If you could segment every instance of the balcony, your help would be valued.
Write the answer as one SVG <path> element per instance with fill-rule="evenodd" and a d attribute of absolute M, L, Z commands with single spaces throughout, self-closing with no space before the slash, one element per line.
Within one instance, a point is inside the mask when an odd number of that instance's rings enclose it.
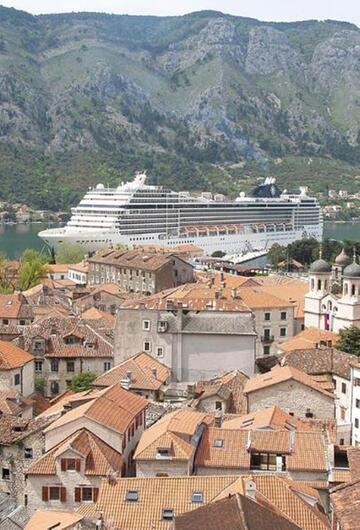
<path fill-rule="evenodd" d="M 274 335 L 265 335 L 260 337 L 262 343 L 272 343 L 274 340 Z"/>

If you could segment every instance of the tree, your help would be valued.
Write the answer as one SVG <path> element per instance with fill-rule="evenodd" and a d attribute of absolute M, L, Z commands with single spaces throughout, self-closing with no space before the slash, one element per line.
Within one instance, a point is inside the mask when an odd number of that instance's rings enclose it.
<path fill-rule="evenodd" d="M 95 373 L 89 372 L 83 372 L 85 373 L 80 373 L 73 376 L 69 384 L 69 388 L 74 392 L 81 392 L 90 389 L 91 387 L 92 382 L 96 379 L 97 375 Z"/>
<path fill-rule="evenodd" d="M 77 263 L 81 261 L 84 258 L 85 252 L 83 245 L 77 244 L 64 243 L 60 245 L 56 255 L 56 263 L 64 263 L 68 264 Z"/>
<path fill-rule="evenodd" d="M 267 258 L 273 266 L 277 266 L 279 262 L 283 261 L 286 259 L 287 253 L 286 248 L 277 243 L 276 243 L 274 244 L 273 244 L 269 251 L 267 255 Z"/>
<path fill-rule="evenodd" d="M 351 326 L 348 328 L 343 329 L 339 331 L 340 339 L 336 344 L 336 348 L 347 353 L 360 357 L 360 328 L 355 326 Z"/>
<path fill-rule="evenodd" d="M 18 279 L 17 286 L 19 290 L 24 291 L 41 283 L 44 278 L 49 274 L 50 270 L 43 257 L 36 251 L 31 249 L 28 249 L 24 251 L 20 260 L 20 267 L 18 273 Z"/>
<path fill-rule="evenodd" d="M 36 376 L 35 379 L 35 389 L 36 391 L 41 393 L 42 395 L 44 392 L 45 384 L 46 382 L 44 377 L 40 376 Z"/>
<path fill-rule="evenodd" d="M 219 258 L 221 258 L 225 256 L 226 255 L 225 252 L 221 251 L 222 250 L 218 250 L 212 253 L 212 257 Z"/>
<path fill-rule="evenodd" d="M 14 291 L 14 287 L 11 280 L 12 280 L 10 272 L 11 266 L 10 268 L 10 263 L 3 254 L 0 254 L 0 294 L 10 294 Z"/>

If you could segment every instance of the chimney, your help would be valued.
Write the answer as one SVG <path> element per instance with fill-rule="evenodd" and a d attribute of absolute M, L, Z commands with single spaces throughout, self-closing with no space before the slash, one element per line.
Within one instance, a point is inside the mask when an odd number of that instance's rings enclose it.
<path fill-rule="evenodd" d="M 223 271 L 221 271 L 220 276 L 220 281 L 223 282 L 224 280 L 224 275 Z"/>
<path fill-rule="evenodd" d="M 152 368 L 151 371 L 154 378 L 157 379 L 157 370 L 156 368 Z"/>
<path fill-rule="evenodd" d="M 256 499 L 256 485 L 254 481 L 250 479 L 246 479 L 244 480 L 245 484 L 245 496 L 255 501 Z"/>
<path fill-rule="evenodd" d="M 127 379 L 131 382 L 132 378 L 132 373 L 131 371 L 127 371 L 126 374 Z"/>
<path fill-rule="evenodd" d="M 236 288 L 232 288 L 231 291 L 231 295 L 233 299 L 236 299 L 237 297 L 237 290 Z"/>
<path fill-rule="evenodd" d="M 219 410 L 215 412 L 214 419 L 214 424 L 216 428 L 221 428 L 222 424 L 222 411 L 219 411 Z"/>

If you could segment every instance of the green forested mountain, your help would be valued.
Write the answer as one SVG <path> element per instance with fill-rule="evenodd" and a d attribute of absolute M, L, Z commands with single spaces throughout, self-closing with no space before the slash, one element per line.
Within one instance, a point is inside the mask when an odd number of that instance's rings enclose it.
<path fill-rule="evenodd" d="M 89 185 L 99 181 L 114 184 L 128 177 L 137 169 L 146 169 L 152 180 L 179 189 L 211 189 L 229 193 L 250 187 L 264 174 L 278 175 L 283 186 L 294 187 L 306 181 L 315 191 L 331 187 L 354 188 L 360 176 L 360 31 L 355 25 L 336 21 L 287 23 L 268 23 L 211 12 L 199 12 L 180 17 L 138 17 L 88 13 L 36 16 L 0 6 L 0 199 L 23 200 L 37 207 L 64 208 L 77 200 Z"/>

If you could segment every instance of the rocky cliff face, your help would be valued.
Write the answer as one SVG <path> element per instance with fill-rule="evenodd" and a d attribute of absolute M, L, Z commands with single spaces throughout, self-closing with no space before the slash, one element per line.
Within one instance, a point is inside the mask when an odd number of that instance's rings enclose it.
<path fill-rule="evenodd" d="M 113 181 L 120 171 L 131 172 L 135 165 L 146 166 L 153 173 L 179 187 L 206 183 L 209 162 L 222 170 L 240 161 L 264 164 L 280 157 L 325 157 L 360 165 L 360 30 L 349 24 L 330 21 L 283 24 L 267 23 L 209 12 L 169 18 L 115 16 L 96 14 L 75 14 L 34 17 L 18 11 L 0 8 L 0 146 L 11 174 L 19 172 L 18 160 L 22 160 L 21 172 L 42 160 L 41 181 L 51 168 L 63 174 L 68 189 L 79 187 L 100 176 L 106 166 L 105 176 Z M 90 169 L 88 177 L 68 179 L 70 166 L 72 173 Z M 0 165 L 0 175 L 7 179 L 7 168 Z M 194 166 L 194 178 L 183 176 Z M 16 194 L 10 183 L 6 193 Z M 65 159 L 67 166 L 60 169 Z"/>

